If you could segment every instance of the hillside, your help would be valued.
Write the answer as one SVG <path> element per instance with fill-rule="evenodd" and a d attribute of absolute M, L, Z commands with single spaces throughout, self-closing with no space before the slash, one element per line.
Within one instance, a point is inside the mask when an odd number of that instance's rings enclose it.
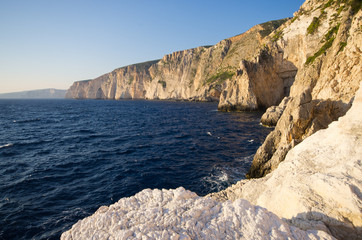
<path fill-rule="evenodd" d="M 50 88 L 50 89 L 33 90 L 29 91 L 23 91 L 19 92 L 7 93 L 0 94 L 0 98 L 7 99 L 39 99 L 58 98 L 65 98 L 66 90 L 62 90 Z"/>

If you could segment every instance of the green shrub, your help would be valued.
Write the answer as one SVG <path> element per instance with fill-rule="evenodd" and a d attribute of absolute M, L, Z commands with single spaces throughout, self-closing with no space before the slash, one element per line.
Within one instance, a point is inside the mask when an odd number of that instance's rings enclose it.
<path fill-rule="evenodd" d="M 297 16 L 293 17 L 293 19 L 291 20 L 291 24 L 292 23 L 298 19 L 298 16 Z"/>
<path fill-rule="evenodd" d="M 166 82 L 163 80 L 158 80 L 158 83 L 161 84 L 163 88 L 166 88 Z"/>
<path fill-rule="evenodd" d="M 320 24 L 320 22 L 319 18 L 315 17 L 314 17 L 310 25 L 308 26 L 307 31 L 308 34 L 312 34 L 316 32 Z"/>
<path fill-rule="evenodd" d="M 218 83 L 216 84 L 220 84 L 226 80 L 231 78 L 235 73 L 236 72 L 228 71 L 223 71 L 215 74 L 206 80 L 205 84 L 210 84 L 216 82 Z"/>
<path fill-rule="evenodd" d="M 332 37 L 312 56 L 307 58 L 306 63 L 306 64 L 310 64 L 310 63 L 314 62 L 315 59 L 326 52 L 332 45 L 335 38 L 336 37 Z"/>
<path fill-rule="evenodd" d="M 277 30 L 279 31 L 276 31 L 272 38 L 273 43 L 274 42 L 281 38 L 283 35 L 283 31 L 281 30 Z"/>
<path fill-rule="evenodd" d="M 329 0 L 323 7 L 323 9 L 327 8 L 331 6 L 334 0 Z"/>
<path fill-rule="evenodd" d="M 193 78 L 195 77 L 197 72 L 196 68 L 192 68 L 190 73 L 190 77 Z"/>
<path fill-rule="evenodd" d="M 129 84 L 131 84 L 134 80 L 134 76 L 130 75 L 132 76 L 129 76 L 128 83 Z"/>
<path fill-rule="evenodd" d="M 338 51 L 338 53 L 342 51 L 343 51 L 344 47 L 345 48 L 347 44 L 346 42 L 340 42 L 340 47 Z"/>
<path fill-rule="evenodd" d="M 326 33 L 324 37 L 324 41 L 327 41 L 333 37 L 335 33 L 336 34 L 338 32 L 340 25 L 340 23 L 338 24 L 332 28 Z"/>

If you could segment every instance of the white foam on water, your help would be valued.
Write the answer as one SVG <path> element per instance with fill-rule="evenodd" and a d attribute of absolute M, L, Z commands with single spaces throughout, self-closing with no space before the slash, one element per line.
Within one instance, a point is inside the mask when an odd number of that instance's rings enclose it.
<path fill-rule="evenodd" d="M 2 145 L 1 144 L 0 149 L 3 148 L 10 147 L 14 145 L 11 143 L 7 143 L 9 144 Z"/>

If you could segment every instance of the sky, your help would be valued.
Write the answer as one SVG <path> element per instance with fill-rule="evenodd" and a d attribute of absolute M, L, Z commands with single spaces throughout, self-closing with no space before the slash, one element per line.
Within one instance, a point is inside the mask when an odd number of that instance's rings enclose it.
<path fill-rule="evenodd" d="M 218 1 L 214 0 L 117 0 L 0 0 L 0 93 L 49 88 L 68 89 L 74 81 L 92 79 L 109 72 L 116 68 L 127 65 L 161 58 L 166 54 L 181 50 L 207 45 L 213 45 L 222 40 L 244 32 L 253 26 L 268 21 L 290 17 L 297 11 L 304 1 L 300 0 L 255 0 L 251 1 L 237 0 Z"/>

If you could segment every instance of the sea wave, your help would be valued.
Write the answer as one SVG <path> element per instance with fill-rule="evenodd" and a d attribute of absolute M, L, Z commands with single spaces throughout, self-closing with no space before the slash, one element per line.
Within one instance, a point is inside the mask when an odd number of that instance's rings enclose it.
<path fill-rule="evenodd" d="M 249 156 L 237 158 L 233 161 L 238 165 L 233 164 L 229 166 L 225 165 L 214 165 L 209 176 L 203 177 L 201 181 L 204 186 L 208 188 L 213 192 L 220 191 L 233 184 L 240 180 L 245 178 L 245 174 L 248 170 L 249 166 L 245 163 L 251 162 L 254 155 L 249 155 Z"/>
<path fill-rule="evenodd" d="M 27 123 L 41 121 L 41 119 L 39 118 L 34 118 L 36 119 L 31 119 L 17 120 L 13 120 L 13 123 Z"/>
<path fill-rule="evenodd" d="M 0 144 L 0 149 L 3 148 L 5 148 L 13 146 L 13 144 L 11 143 L 7 143 L 9 144 L 1 145 Z"/>

